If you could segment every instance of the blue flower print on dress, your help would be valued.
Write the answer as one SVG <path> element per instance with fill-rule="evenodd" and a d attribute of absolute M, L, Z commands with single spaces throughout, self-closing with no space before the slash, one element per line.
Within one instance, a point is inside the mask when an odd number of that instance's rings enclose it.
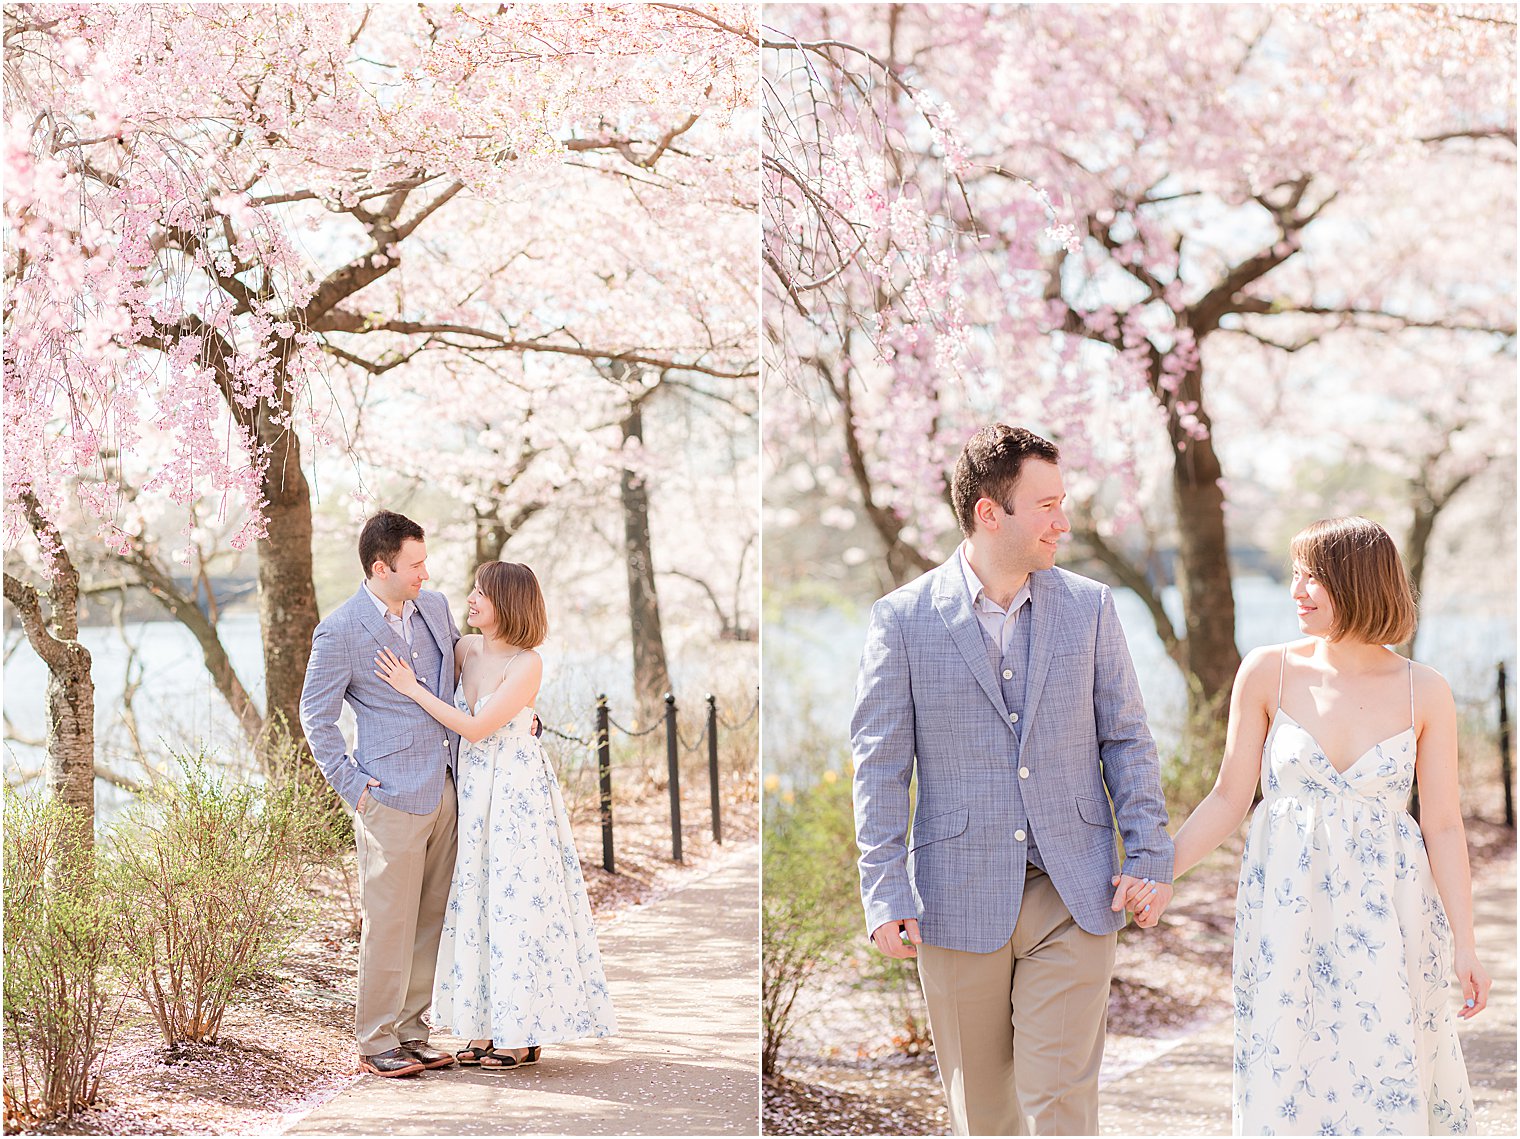
<path fill-rule="evenodd" d="M 1433 881 L 1418 824 L 1404 809 L 1414 775 L 1415 737 L 1411 728 L 1377 744 L 1342 773 L 1336 771 L 1310 733 L 1279 708 L 1272 721 L 1262 753 L 1264 798 L 1253 816 L 1239 879 L 1234 957 L 1235 1055 L 1232 1069 L 1234 1134 L 1466 1134 L 1472 1125 L 1473 1101 L 1456 1034 L 1450 963 L 1450 930 Z"/>
<path fill-rule="evenodd" d="M 459 848 L 442 937 L 431 1021 L 469 1039 L 491 1039 L 497 1048 L 516 1048 L 613 1034 L 616 1022 L 593 928 L 591 910 L 560 788 L 541 744 L 529 732 L 534 710 L 529 707 L 479 743 L 462 742 L 459 769 Z M 456 691 L 455 704 L 468 711 L 461 692 Z"/>

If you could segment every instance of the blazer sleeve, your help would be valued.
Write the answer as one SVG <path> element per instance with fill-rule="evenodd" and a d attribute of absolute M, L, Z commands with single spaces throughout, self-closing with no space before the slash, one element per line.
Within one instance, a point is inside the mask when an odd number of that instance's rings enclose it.
<path fill-rule="evenodd" d="M 868 934 L 888 922 L 918 916 L 906 869 L 906 840 L 909 826 L 910 788 L 915 756 L 915 724 L 908 664 L 898 614 L 883 600 L 875 603 L 860 667 L 851 732 L 854 767 L 853 794 L 862 899 Z"/>
<path fill-rule="evenodd" d="M 324 623 L 314 631 L 312 652 L 307 668 L 300 705 L 302 727 L 314 758 L 327 781 L 350 807 L 355 807 L 371 775 L 348 752 L 338 721 L 351 679 L 350 654 L 346 652 L 340 634 Z"/>
<path fill-rule="evenodd" d="M 1157 750 L 1148 725 L 1135 671 L 1109 589 L 1102 590 L 1096 640 L 1094 709 L 1103 774 L 1124 846 L 1123 874 L 1171 883 L 1174 859 L 1173 841 L 1166 829 L 1168 816 L 1161 784 Z"/>

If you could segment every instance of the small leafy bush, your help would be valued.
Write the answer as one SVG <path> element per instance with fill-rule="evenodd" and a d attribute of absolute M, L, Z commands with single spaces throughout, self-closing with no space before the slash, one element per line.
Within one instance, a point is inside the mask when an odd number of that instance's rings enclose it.
<path fill-rule="evenodd" d="M 118 929 L 134 988 L 152 1011 L 167 1046 L 215 1041 L 230 1000 L 257 975 L 273 968 L 283 957 L 311 905 L 304 881 L 333 843 L 332 824 L 320 795 L 297 779 L 275 784 L 231 783 L 212 770 L 204 753 L 178 757 L 179 777 L 157 779 L 134 804 L 114 835 L 114 888 L 121 901 Z"/>
<path fill-rule="evenodd" d="M 25 797 L 7 788 L 4 801 L 3 875 L 4 879 L 3 1019 L 5 1042 L 4 1104 L 6 1130 L 22 1129 L 53 1118 L 72 1115 L 93 1104 L 98 1092 L 106 1047 L 121 1005 L 110 978 L 116 954 L 112 900 L 104 890 L 89 845 L 78 838 L 91 821 L 78 811 L 48 797 Z"/>
<path fill-rule="evenodd" d="M 764 808 L 764 884 L 762 906 L 762 1075 L 775 1075 L 779 1054 L 796 1020 L 796 1000 L 816 972 L 838 963 L 862 936 L 856 887 L 854 826 L 849 780 L 823 779 L 804 790 L 768 796 Z"/>

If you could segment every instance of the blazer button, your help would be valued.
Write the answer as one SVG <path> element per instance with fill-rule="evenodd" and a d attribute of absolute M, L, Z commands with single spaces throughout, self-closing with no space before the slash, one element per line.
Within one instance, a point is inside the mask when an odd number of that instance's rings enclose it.
<path fill-rule="evenodd" d="M 1010 714 L 1010 722 L 1016 724 L 1019 720 L 1019 714 L 1015 712 Z"/>
<path fill-rule="evenodd" d="M 1019 777 L 1026 780 L 1029 776 L 1029 770 L 1026 765 L 1019 768 Z"/>
<path fill-rule="evenodd" d="M 1004 679 L 1013 679 L 1013 673 L 1011 669 L 1005 669 L 1002 674 Z"/>
<path fill-rule="evenodd" d="M 1026 837 L 1026 833 L 1023 829 L 1019 829 L 1014 832 L 1014 836 L 1017 841 L 1024 841 Z"/>

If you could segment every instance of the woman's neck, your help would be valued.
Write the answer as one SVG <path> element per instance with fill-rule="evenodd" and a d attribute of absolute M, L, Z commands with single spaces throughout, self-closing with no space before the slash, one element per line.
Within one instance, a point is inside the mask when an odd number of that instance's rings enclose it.
<path fill-rule="evenodd" d="M 1391 652 L 1384 646 L 1364 641 L 1343 639 L 1332 641 L 1327 638 L 1318 638 L 1312 650 L 1314 657 L 1333 671 L 1347 673 L 1360 673 L 1371 672 L 1387 666 Z"/>
<path fill-rule="evenodd" d="M 485 640 L 485 651 L 505 656 L 514 652 L 523 652 L 523 646 L 504 640 L 495 633 L 481 633 Z"/>

